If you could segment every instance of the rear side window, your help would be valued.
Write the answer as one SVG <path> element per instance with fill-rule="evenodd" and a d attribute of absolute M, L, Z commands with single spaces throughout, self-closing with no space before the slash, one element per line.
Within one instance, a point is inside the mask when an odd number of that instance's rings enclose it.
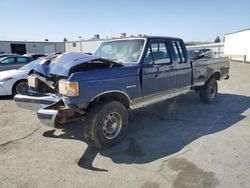
<path fill-rule="evenodd" d="M 186 63 L 186 58 L 184 54 L 182 46 L 180 41 L 172 41 L 172 43 L 176 56 L 178 64 L 179 63 Z"/>
<path fill-rule="evenodd" d="M 17 57 L 17 62 L 20 63 L 26 63 L 27 62 L 27 58 L 21 57 Z"/>
<path fill-rule="evenodd" d="M 171 62 L 171 60 L 165 42 L 151 42 L 146 55 L 144 62 L 146 64 L 170 64 Z"/>

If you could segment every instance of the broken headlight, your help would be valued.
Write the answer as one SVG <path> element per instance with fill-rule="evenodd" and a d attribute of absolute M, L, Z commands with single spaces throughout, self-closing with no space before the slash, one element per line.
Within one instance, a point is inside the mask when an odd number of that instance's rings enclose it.
<path fill-rule="evenodd" d="M 71 82 L 64 80 L 60 80 L 59 83 L 59 93 L 64 95 L 67 96 L 78 96 L 79 94 L 79 89 L 78 82 Z"/>
<path fill-rule="evenodd" d="M 28 86 L 35 88 L 37 87 L 37 78 L 34 76 L 28 76 Z"/>

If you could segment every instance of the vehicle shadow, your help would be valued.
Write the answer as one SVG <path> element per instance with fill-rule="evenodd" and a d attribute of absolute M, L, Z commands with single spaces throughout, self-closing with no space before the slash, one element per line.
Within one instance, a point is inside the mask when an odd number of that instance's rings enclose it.
<path fill-rule="evenodd" d="M 108 171 L 106 170 L 93 167 L 93 161 L 98 153 L 106 157 L 110 157 L 114 163 L 124 163 L 129 164 L 133 163 L 138 164 L 148 163 L 175 153 L 179 151 L 188 144 L 201 137 L 222 131 L 237 123 L 246 117 L 242 113 L 250 107 L 250 97 L 228 94 L 218 94 L 217 101 L 213 104 L 207 105 L 199 102 L 197 95 L 190 93 L 168 101 L 139 110 L 130 112 L 129 128 L 127 136 L 121 143 L 114 147 L 104 150 L 99 150 L 89 147 L 84 152 L 78 163 L 80 167 L 87 169 L 99 171 Z M 77 123 L 61 126 L 63 134 L 58 136 L 54 135 L 54 130 L 45 132 L 42 136 L 56 138 L 73 139 L 85 141 L 83 137 L 82 123 Z"/>
<path fill-rule="evenodd" d="M 13 96 L 0 96 L 0 100 L 12 100 L 13 98 Z"/>

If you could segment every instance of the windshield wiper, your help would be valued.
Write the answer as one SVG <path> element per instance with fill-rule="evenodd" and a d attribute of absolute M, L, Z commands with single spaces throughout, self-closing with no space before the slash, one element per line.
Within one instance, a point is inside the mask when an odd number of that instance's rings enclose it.
<path fill-rule="evenodd" d="M 118 60 L 119 59 L 108 59 L 116 63 L 123 65 L 123 62 Z"/>

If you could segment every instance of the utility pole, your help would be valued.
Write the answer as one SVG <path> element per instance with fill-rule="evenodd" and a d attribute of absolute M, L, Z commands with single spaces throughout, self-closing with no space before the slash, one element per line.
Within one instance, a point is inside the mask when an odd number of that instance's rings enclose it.
<path fill-rule="evenodd" d="M 80 40 L 80 51 L 82 54 L 82 38 L 81 40 L 82 36 L 78 36 L 78 37 Z"/>

